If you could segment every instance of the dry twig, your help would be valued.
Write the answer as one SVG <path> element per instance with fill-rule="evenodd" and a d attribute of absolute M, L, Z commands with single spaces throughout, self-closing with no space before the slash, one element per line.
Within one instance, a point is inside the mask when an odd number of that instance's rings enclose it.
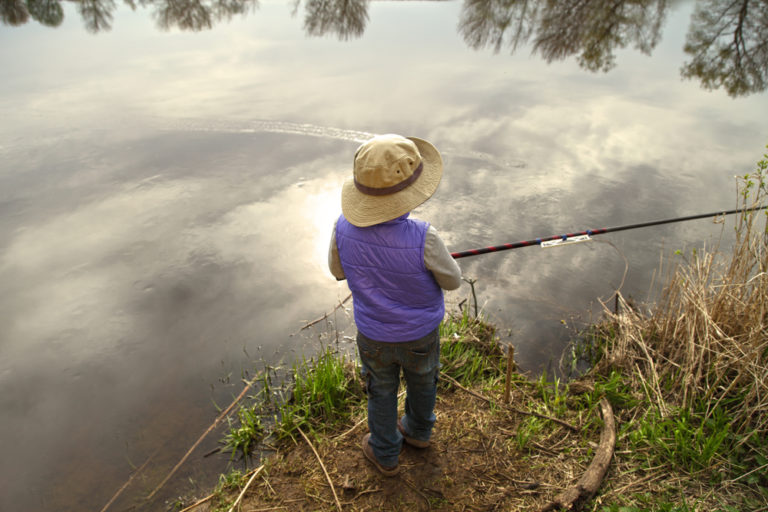
<path fill-rule="evenodd" d="M 339 511 L 341 512 L 342 508 L 335 490 L 335 488 L 330 477 L 322 460 L 315 448 L 308 438 L 303 432 L 300 427 L 296 427 L 298 431 L 310 447 L 315 455 L 323 471 L 328 482 L 334 497 L 335 502 Z"/>
<path fill-rule="evenodd" d="M 191 505 L 185 508 L 178 512 L 187 512 L 194 509 L 203 504 L 211 500 L 215 495 L 215 493 L 212 493 L 207 496 L 197 501 Z"/>
<path fill-rule="evenodd" d="M 256 477 L 258 476 L 265 466 L 263 465 L 253 471 L 252 475 L 246 484 L 242 489 L 235 501 L 229 509 L 228 512 L 233 512 L 240 502 L 248 488 Z"/>
<path fill-rule="evenodd" d="M 147 498 L 147 500 L 151 500 L 156 494 L 167 482 L 172 476 L 181 466 L 196 448 L 211 431 L 215 429 L 218 425 L 229 413 L 234 407 L 245 395 L 247 391 L 251 388 L 253 381 L 249 381 L 235 400 L 225 409 L 203 433 L 181 459 L 155 489 L 151 492 Z"/>
<path fill-rule="evenodd" d="M 312 321 L 309 322 L 302 327 L 296 332 L 290 335 L 294 336 L 300 332 L 326 319 L 337 310 L 343 306 L 350 298 L 353 298 L 351 293 L 336 305 L 333 310 Z"/>
<path fill-rule="evenodd" d="M 131 483 L 135 477 L 139 475 L 157 453 L 158 449 L 138 468 L 134 472 L 124 484 L 118 490 L 112 497 L 105 505 L 101 510 L 101 512 L 105 512 Z"/>

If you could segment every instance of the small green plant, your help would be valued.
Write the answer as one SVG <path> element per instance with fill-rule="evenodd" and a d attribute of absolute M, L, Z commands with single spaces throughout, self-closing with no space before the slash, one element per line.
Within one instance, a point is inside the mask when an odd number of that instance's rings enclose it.
<path fill-rule="evenodd" d="M 211 512 L 223 512 L 228 510 L 231 506 L 230 496 L 241 488 L 246 482 L 246 475 L 237 469 L 232 469 L 229 473 L 220 475 L 218 483 L 213 492 L 212 507 Z"/>
<path fill-rule="evenodd" d="M 754 194 L 757 195 L 768 193 L 768 181 L 765 179 L 768 178 L 768 153 L 763 155 L 762 159 L 758 161 L 755 171 L 751 174 L 745 174 L 742 178 L 742 186 L 740 189 L 740 193 L 742 201 L 745 205 L 750 203 L 750 196 Z M 768 144 L 765 148 L 768 149 Z"/>
<path fill-rule="evenodd" d="M 563 414 L 567 408 L 566 398 L 567 400 L 566 386 L 563 385 L 560 378 L 556 377 L 551 381 L 548 380 L 546 371 L 544 370 L 535 384 L 535 389 L 537 390 L 542 402 L 548 411 L 557 415 Z"/>
<path fill-rule="evenodd" d="M 262 440 L 265 434 L 265 430 L 261 420 L 261 412 L 257 405 L 249 407 L 240 407 L 237 412 L 238 421 L 236 425 L 229 417 L 229 429 L 222 441 L 224 445 L 223 451 L 227 451 L 231 452 L 230 460 L 233 460 L 238 453 L 247 461 L 252 450 L 258 442 Z"/>
<path fill-rule="evenodd" d="M 522 451 L 526 451 L 530 450 L 529 444 L 531 440 L 539 435 L 543 431 L 547 421 L 543 419 L 533 416 L 527 418 L 519 424 L 515 436 L 515 441 L 518 449 Z"/>
<path fill-rule="evenodd" d="M 590 368 L 596 365 L 604 355 L 606 351 L 606 341 L 614 338 L 614 325 L 610 323 L 603 323 L 605 324 L 591 325 L 579 333 L 576 338 L 571 344 L 570 349 L 570 364 L 567 369 L 570 376 L 574 376 L 579 373 L 579 369 L 585 367 Z"/>
<path fill-rule="evenodd" d="M 639 507 L 637 506 L 625 506 L 613 505 L 602 507 L 599 512 L 695 512 L 696 508 L 692 508 L 686 503 L 679 504 L 666 502 L 662 503 L 656 502 L 650 508 L 646 506 Z"/>
<path fill-rule="evenodd" d="M 615 408 L 632 408 L 639 404 L 639 399 L 634 396 L 631 385 L 627 382 L 620 372 L 616 371 L 612 371 L 607 378 L 602 378 L 596 381 L 594 395 L 596 401 L 604 395 Z"/>

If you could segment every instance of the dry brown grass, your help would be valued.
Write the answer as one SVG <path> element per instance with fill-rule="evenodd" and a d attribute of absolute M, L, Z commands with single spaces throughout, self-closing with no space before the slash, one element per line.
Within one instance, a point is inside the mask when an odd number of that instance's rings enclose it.
<path fill-rule="evenodd" d="M 671 406 L 690 406 L 704 403 L 713 409 L 726 402 L 733 421 L 733 431 L 739 433 L 755 432 L 768 436 L 768 286 L 768 241 L 765 209 L 740 215 L 735 230 L 735 241 L 729 255 L 716 252 L 698 251 L 676 267 L 664 288 L 661 298 L 648 316 L 622 302 L 618 313 L 606 311 L 611 332 L 605 356 L 596 368 L 599 372 L 618 367 L 626 375 L 632 375 L 651 391 L 662 415 L 668 413 Z M 748 178 L 755 184 L 741 195 L 744 208 L 757 206 L 766 201 L 765 173 L 759 172 Z"/>

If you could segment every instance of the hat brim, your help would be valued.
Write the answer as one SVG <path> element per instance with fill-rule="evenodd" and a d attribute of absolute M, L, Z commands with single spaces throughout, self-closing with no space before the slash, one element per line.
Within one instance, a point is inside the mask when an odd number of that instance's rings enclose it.
<path fill-rule="evenodd" d="M 443 174 L 443 163 L 440 153 L 430 142 L 414 137 L 406 137 L 414 142 L 418 149 L 422 159 L 423 169 L 419 178 L 403 190 L 392 194 L 381 196 L 375 196 L 364 194 L 357 189 L 351 177 L 342 185 L 342 212 L 345 218 L 352 224 L 359 227 L 365 227 L 392 220 L 409 212 L 430 198 L 437 189 Z"/>

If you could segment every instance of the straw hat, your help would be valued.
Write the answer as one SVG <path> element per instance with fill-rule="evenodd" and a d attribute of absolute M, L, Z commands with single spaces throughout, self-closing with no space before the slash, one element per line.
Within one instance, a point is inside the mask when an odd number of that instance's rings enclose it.
<path fill-rule="evenodd" d="M 388 221 L 404 215 L 431 197 L 438 187 L 443 171 L 442 159 L 437 149 L 427 141 L 413 137 L 404 137 L 392 134 L 387 134 L 374 137 L 361 145 L 355 153 L 353 176 L 344 183 L 342 190 L 342 211 L 345 218 L 355 226 L 365 227 Z"/>

